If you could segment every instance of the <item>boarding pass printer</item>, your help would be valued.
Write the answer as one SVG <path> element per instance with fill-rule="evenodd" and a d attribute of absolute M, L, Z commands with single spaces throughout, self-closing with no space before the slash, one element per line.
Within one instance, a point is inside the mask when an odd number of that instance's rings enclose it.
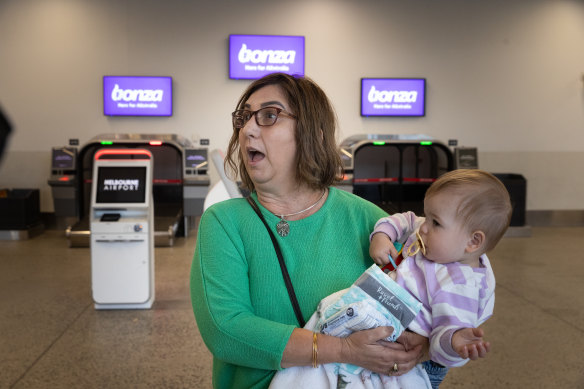
<path fill-rule="evenodd" d="M 101 149 L 95 154 L 93 168 L 90 227 L 91 231 L 91 268 L 92 290 L 95 309 L 150 309 L 154 301 L 154 218 L 152 190 L 152 177 L 153 159 L 150 151 L 143 149 Z"/>

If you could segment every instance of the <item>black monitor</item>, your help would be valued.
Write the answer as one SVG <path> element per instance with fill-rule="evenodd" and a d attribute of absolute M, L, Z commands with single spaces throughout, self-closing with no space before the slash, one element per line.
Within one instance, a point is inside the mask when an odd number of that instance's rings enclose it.
<path fill-rule="evenodd" d="M 146 166 L 99 166 L 97 172 L 96 192 L 95 201 L 96 204 L 143 204 L 147 202 L 146 196 L 147 174 L 147 170 Z"/>
<path fill-rule="evenodd" d="M 70 147 L 56 147 L 52 149 L 52 170 L 74 170 L 76 161 L 77 149 Z"/>
<path fill-rule="evenodd" d="M 185 169 L 207 169 L 208 161 L 207 153 L 207 149 L 185 149 Z"/>

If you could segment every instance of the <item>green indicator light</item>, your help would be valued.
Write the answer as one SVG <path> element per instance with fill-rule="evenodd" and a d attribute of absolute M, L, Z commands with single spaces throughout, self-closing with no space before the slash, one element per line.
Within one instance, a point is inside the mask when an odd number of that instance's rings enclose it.
<path fill-rule="evenodd" d="M 377 141 L 373 142 L 373 145 L 385 145 L 385 142 L 380 141 Z"/>
<path fill-rule="evenodd" d="M 104 145 L 113 145 L 113 141 L 101 141 L 101 144 Z"/>
<path fill-rule="evenodd" d="M 423 141 L 419 143 L 422 145 L 432 145 L 432 142 L 430 141 Z"/>

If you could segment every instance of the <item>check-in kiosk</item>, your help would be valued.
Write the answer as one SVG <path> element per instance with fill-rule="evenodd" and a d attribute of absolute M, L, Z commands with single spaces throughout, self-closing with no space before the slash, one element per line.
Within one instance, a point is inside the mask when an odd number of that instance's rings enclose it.
<path fill-rule="evenodd" d="M 100 134 L 90 140 L 80 148 L 78 160 L 78 188 L 77 202 L 79 209 L 78 221 L 68 226 L 66 234 L 70 247 L 88 247 L 90 240 L 89 216 L 90 212 L 90 200 L 94 155 L 103 149 L 144 149 L 150 151 L 154 160 L 152 189 L 154 201 L 154 234 L 156 247 L 172 246 L 176 236 L 187 236 L 190 227 L 189 223 L 194 222 L 196 217 L 202 215 L 202 206 L 210 182 L 205 162 L 200 158 L 206 158 L 206 147 L 197 147 L 189 140 L 177 134 Z"/>
<path fill-rule="evenodd" d="M 150 309 L 154 301 L 154 225 L 152 183 L 153 159 L 151 151 L 143 149 L 100 149 L 94 156 L 90 219 L 91 238 L 90 245 L 91 257 L 92 291 L 96 309 Z"/>
<path fill-rule="evenodd" d="M 51 174 L 48 183 L 51 187 L 55 216 L 61 218 L 66 218 L 70 217 L 75 218 L 79 216 L 78 190 L 77 147 L 53 147 L 51 153 Z"/>
<path fill-rule="evenodd" d="M 207 148 L 184 148 L 183 193 L 184 208 L 183 211 L 185 218 L 185 237 L 189 230 L 188 226 L 190 220 L 197 216 L 203 215 L 204 201 L 209 191 L 210 179 L 208 173 L 209 164 L 208 157 L 208 152 Z"/>
<path fill-rule="evenodd" d="M 341 157 L 345 171 L 345 175 L 338 187 L 356 194 L 375 203 L 389 213 L 402 212 L 410 210 L 423 215 L 423 198 L 428 187 L 441 175 L 446 172 L 454 169 L 454 162 L 451 150 L 443 143 L 429 136 L 420 134 L 402 135 L 390 135 L 364 134 L 350 137 L 344 140 L 340 146 Z"/>

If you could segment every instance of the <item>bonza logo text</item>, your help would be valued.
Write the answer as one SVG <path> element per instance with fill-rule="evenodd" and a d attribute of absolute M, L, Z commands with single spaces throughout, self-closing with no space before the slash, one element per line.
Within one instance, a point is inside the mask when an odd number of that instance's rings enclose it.
<path fill-rule="evenodd" d="M 292 50 L 254 50 L 248 49 L 246 44 L 242 44 L 241 48 L 238 54 L 238 61 L 243 64 L 250 62 L 256 64 L 264 63 L 275 64 L 293 64 L 295 60 L 296 51 Z"/>
<path fill-rule="evenodd" d="M 164 91 L 161 89 L 121 89 L 116 83 L 111 93 L 111 99 L 116 102 L 122 100 L 126 102 L 161 102 L 162 100 Z"/>
<path fill-rule="evenodd" d="M 380 102 L 385 103 L 415 103 L 417 99 L 418 91 L 401 91 L 393 90 L 395 91 L 387 90 L 376 90 L 373 84 L 368 94 L 368 101 L 372 103 Z"/>

